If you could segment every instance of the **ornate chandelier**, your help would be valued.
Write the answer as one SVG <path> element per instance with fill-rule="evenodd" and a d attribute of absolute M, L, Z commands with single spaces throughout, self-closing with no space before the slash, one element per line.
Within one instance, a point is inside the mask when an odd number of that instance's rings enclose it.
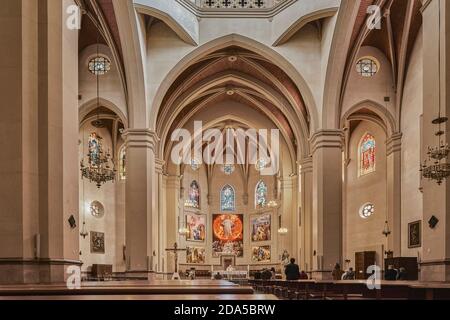
<path fill-rule="evenodd" d="M 116 176 L 116 171 L 114 167 L 111 155 L 109 151 L 105 153 L 103 149 L 102 142 L 103 139 L 97 133 L 93 132 L 89 138 L 88 147 L 89 151 L 87 155 L 88 161 L 87 167 L 84 163 L 84 158 L 81 162 L 81 170 L 82 178 L 86 178 L 91 182 L 95 182 L 98 188 L 99 188 L 104 184 L 109 181 L 114 181 Z"/>
<path fill-rule="evenodd" d="M 442 116 L 441 107 L 441 89 L 440 85 L 441 79 L 441 60 L 439 56 L 439 85 L 439 116 L 431 122 L 439 128 L 434 135 L 438 138 L 438 142 L 437 146 L 429 146 L 427 154 L 428 156 L 428 162 L 426 159 L 422 165 L 421 163 L 420 170 L 423 178 L 436 181 L 439 186 L 441 183 L 450 176 L 450 164 L 447 162 L 450 151 L 448 143 L 444 143 L 445 130 L 441 127 L 445 126 L 448 121 L 447 117 Z M 441 14 L 439 11 L 439 33 L 441 33 Z M 439 36 L 439 55 L 440 53 L 441 41 Z"/>
<path fill-rule="evenodd" d="M 437 119 L 433 120 L 433 124 L 439 126 L 439 130 L 436 132 L 439 142 L 437 146 L 429 146 L 427 156 L 428 154 L 428 162 L 426 159 L 421 166 L 420 172 L 421 172 L 423 178 L 436 181 L 438 185 L 441 185 L 443 181 L 450 176 L 450 165 L 447 161 L 450 152 L 450 148 L 448 144 L 444 144 L 442 137 L 445 133 L 441 128 L 441 125 L 448 122 L 448 118 L 439 116 Z"/>

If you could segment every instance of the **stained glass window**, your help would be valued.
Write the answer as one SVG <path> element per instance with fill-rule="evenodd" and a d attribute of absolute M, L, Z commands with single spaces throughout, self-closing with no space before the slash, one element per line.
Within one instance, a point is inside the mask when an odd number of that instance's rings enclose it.
<path fill-rule="evenodd" d="M 267 200 L 267 191 L 268 193 L 267 185 L 262 180 L 256 185 L 255 196 L 255 203 L 257 208 L 266 206 Z"/>
<path fill-rule="evenodd" d="M 191 167 L 193 171 L 197 171 L 200 167 L 200 161 L 194 158 L 191 161 Z"/>
<path fill-rule="evenodd" d="M 222 189 L 220 197 L 221 205 L 221 211 L 235 211 L 235 192 L 233 187 L 229 185 L 225 185 Z"/>
<path fill-rule="evenodd" d="M 268 162 L 265 158 L 262 158 L 258 159 L 255 165 L 255 167 L 257 171 L 261 171 L 267 167 L 268 163 Z"/>
<path fill-rule="evenodd" d="M 200 206 L 200 191 L 198 182 L 194 180 L 191 184 L 189 189 L 188 200 L 185 202 L 185 206 L 188 207 L 195 208 L 199 208 Z"/>
<path fill-rule="evenodd" d="M 232 164 L 226 164 L 222 166 L 222 171 L 223 171 L 225 175 L 231 175 L 235 170 L 235 166 Z"/>
<path fill-rule="evenodd" d="M 368 203 L 361 207 L 360 212 L 360 217 L 364 219 L 366 219 L 373 215 L 375 213 L 374 209 L 374 205 L 370 203 Z"/>
<path fill-rule="evenodd" d="M 370 134 L 365 134 L 361 141 L 359 149 L 359 177 L 370 173 L 375 172 L 376 166 L 376 142 L 374 137 Z"/>
<path fill-rule="evenodd" d="M 101 149 L 102 148 L 101 143 L 102 137 L 101 137 L 96 133 L 94 132 L 90 134 L 88 143 L 89 155 L 89 159 L 90 165 L 95 166 L 95 165 L 99 166 L 100 165 L 100 161 Z"/>
<path fill-rule="evenodd" d="M 101 56 L 99 56 L 92 58 L 89 62 L 88 67 L 90 72 L 95 75 L 103 75 L 110 71 L 111 65 L 111 63 L 109 59 L 105 57 Z"/>
<path fill-rule="evenodd" d="M 126 151 L 124 146 L 120 151 L 119 156 L 119 174 L 120 180 L 125 180 L 126 178 Z"/>
<path fill-rule="evenodd" d="M 378 71 L 379 69 L 379 65 L 377 61 L 375 59 L 371 58 L 362 58 L 357 62 L 356 69 L 358 73 L 359 74 L 364 77 L 371 77 L 375 75 Z"/>

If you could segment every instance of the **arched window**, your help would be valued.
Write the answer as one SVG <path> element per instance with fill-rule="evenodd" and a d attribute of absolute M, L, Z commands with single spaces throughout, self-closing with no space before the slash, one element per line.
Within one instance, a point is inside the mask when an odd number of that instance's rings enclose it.
<path fill-rule="evenodd" d="M 200 206 L 200 191 L 198 182 L 194 180 L 190 185 L 188 197 L 188 199 L 185 203 L 186 208 L 187 207 L 196 208 L 198 209 Z"/>
<path fill-rule="evenodd" d="M 255 193 L 255 204 L 256 208 L 260 208 L 266 206 L 267 200 L 267 191 L 268 193 L 267 185 L 261 179 L 256 186 Z"/>
<path fill-rule="evenodd" d="M 375 139 L 371 134 L 367 133 L 363 137 L 359 146 L 359 177 L 376 171 L 376 143 Z"/>
<path fill-rule="evenodd" d="M 125 180 L 126 178 L 126 151 L 125 147 L 122 147 L 119 153 L 119 176 L 120 180 Z"/>
<path fill-rule="evenodd" d="M 235 210 L 235 191 L 233 187 L 229 185 L 226 185 L 222 188 L 220 196 L 221 210 L 221 211 L 230 212 L 236 211 Z"/>

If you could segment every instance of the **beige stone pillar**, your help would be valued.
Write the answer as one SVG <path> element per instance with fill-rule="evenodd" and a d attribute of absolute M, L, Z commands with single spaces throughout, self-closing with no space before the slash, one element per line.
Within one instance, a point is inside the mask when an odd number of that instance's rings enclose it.
<path fill-rule="evenodd" d="M 287 235 L 279 235 L 276 230 L 280 227 L 277 220 L 277 229 L 273 228 L 272 233 L 277 235 L 279 243 L 277 257 L 281 255 L 285 249 L 288 251 L 292 257 L 299 261 L 300 257 L 299 252 L 299 248 L 298 237 L 299 231 L 298 229 L 299 223 L 297 211 L 297 176 L 293 177 L 283 177 L 281 180 L 281 206 L 279 210 L 275 210 L 281 217 L 282 227 L 289 229 Z"/>
<path fill-rule="evenodd" d="M 0 86 L 2 90 L 2 127 L 6 130 L 0 139 L 2 149 L 0 195 L 4 207 L 0 219 L 0 239 L 3 244 L 0 249 L 0 282 L 19 283 L 44 282 L 63 282 L 66 277 L 65 269 L 69 265 L 79 265 L 78 228 L 70 228 L 68 220 L 72 214 L 78 224 L 78 99 L 78 31 L 66 28 L 66 7 L 73 4 L 71 0 L 57 1 L 53 0 L 31 1 L 8 0 L 3 3 L 0 9 L 1 48 L 9 48 L 0 52 Z"/>
<path fill-rule="evenodd" d="M 450 98 L 448 94 L 450 87 L 450 2 L 445 0 L 441 1 L 440 0 L 424 1 L 423 14 L 423 46 L 427 49 L 423 51 L 424 89 L 424 99 L 423 130 L 422 137 L 423 145 L 422 156 L 426 160 L 427 146 L 437 146 L 437 139 L 434 134 L 438 128 L 431 124 L 432 120 L 438 117 L 439 91 L 441 95 L 441 101 L 442 115 L 448 117 L 450 113 Z M 421 267 L 421 281 L 450 281 L 450 180 L 446 180 L 440 187 L 436 182 L 423 181 L 423 253 Z M 428 225 L 428 221 L 433 215 L 439 219 L 438 225 L 432 230 Z M 442 25 L 441 32 L 439 32 L 439 3 L 441 13 Z M 449 141 L 450 133 L 447 128 L 446 140 Z M 439 53 L 439 35 L 441 39 L 441 50 Z M 439 82 L 439 59 L 441 78 Z M 438 84 L 440 81 L 440 89 Z"/>
<path fill-rule="evenodd" d="M 388 238 L 388 248 L 385 250 L 390 250 L 394 252 L 395 257 L 402 257 L 401 246 L 401 167 L 401 152 L 402 134 L 398 133 L 392 135 L 387 141 L 386 149 L 387 151 L 387 206 L 388 210 L 387 215 L 391 233 Z"/>
<path fill-rule="evenodd" d="M 155 252 L 154 233 L 153 226 L 154 216 L 157 215 L 157 184 L 155 151 L 159 140 L 157 136 L 153 131 L 146 129 L 129 129 L 124 133 L 127 149 L 127 175 L 125 191 L 126 202 L 125 206 L 126 212 L 126 240 L 127 272 L 132 273 L 148 274 L 152 269 L 152 260 Z"/>
<path fill-rule="evenodd" d="M 314 277 L 325 279 L 331 277 L 331 272 L 336 262 L 341 262 L 342 258 L 342 162 L 343 132 L 339 130 L 323 130 L 316 133 L 312 136 L 311 141 L 313 160 L 313 171 L 312 175 L 313 183 L 312 195 L 313 201 L 313 217 L 312 221 L 313 239 L 313 261 Z"/>
<path fill-rule="evenodd" d="M 178 240 L 178 217 L 182 215 L 182 210 L 180 204 L 180 197 L 182 197 L 181 188 L 181 180 L 180 176 L 176 175 L 170 175 L 165 177 L 166 183 L 166 210 L 165 214 L 166 218 L 166 227 L 164 235 L 166 246 L 165 248 L 172 247 L 174 243 Z M 164 258 L 164 272 L 174 272 L 174 263 L 172 255 L 170 253 L 162 252 L 161 254 Z"/>
<path fill-rule="evenodd" d="M 301 264 L 304 270 L 310 271 L 313 267 L 312 228 L 313 206 L 312 197 L 313 179 L 312 181 L 313 173 L 313 162 L 311 157 L 303 159 L 300 163 L 300 188 L 299 192 L 300 202 L 300 230 L 299 239 L 301 254 Z"/>
<path fill-rule="evenodd" d="M 166 218 L 165 211 L 165 195 L 164 168 L 165 162 L 157 158 L 156 163 L 157 187 L 157 207 L 154 213 L 154 219 L 153 223 L 154 229 L 155 235 L 154 233 L 155 252 L 153 264 L 153 270 L 158 272 L 162 271 L 162 253 L 166 251 L 167 245 L 165 239 Z"/>

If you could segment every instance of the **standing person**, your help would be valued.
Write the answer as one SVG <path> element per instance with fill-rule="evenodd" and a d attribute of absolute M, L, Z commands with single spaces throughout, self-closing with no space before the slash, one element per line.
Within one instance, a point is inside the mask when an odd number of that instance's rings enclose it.
<path fill-rule="evenodd" d="M 344 272 L 341 268 L 340 264 L 338 263 L 337 262 L 332 272 L 333 281 L 334 280 L 341 280 L 344 273 Z"/>
<path fill-rule="evenodd" d="M 275 280 L 276 278 L 276 271 L 274 267 L 272 267 L 270 271 L 271 271 L 272 276 L 272 280 Z"/>
<path fill-rule="evenodd" d="M 300 279 L 300 275 L 299 266 L 294 262 L 296 261 L 293 257 L 290 261 L 290 264 L 287 265 L 285 269 L 285 272 L 287 280 L 298 280 Z"/>
<path fill-rule="evenodd" d="M 355 280 L 355 271 L 354 273 L 353 268 L 349 268 L 349 270 L 342 275 L 342 280 Z"/>

